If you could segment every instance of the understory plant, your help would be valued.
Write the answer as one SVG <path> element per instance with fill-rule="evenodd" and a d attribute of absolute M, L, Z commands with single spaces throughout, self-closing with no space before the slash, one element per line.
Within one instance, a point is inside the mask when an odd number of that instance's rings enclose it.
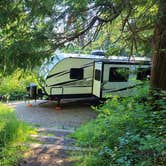
<path fill-rule="evenodd" d="M 0 103 L 0 166 L 8 166 L 17 165 L 18 160 L 22 157 L 22 153 L 26 148 L 24 144 L 28 139 L 29 141 L 29 135 L 32 131 L 32 128 L 23 122 L 17 119 L 15 114 L 13 110 L 5 105 Z"/>
<path fill-rule="evenodd" d="M 17 69 L 17 70 L 13 72 L 14 73 L 8 76 L 0 76 L 0 99 L 1 101 L 12 100 L 22 100 L 23 98 L 26 94 L 26 87 L 32 82 L 37 84 L 37 77 L 35 73 L 29 71 L 25 71 Z"/>
<path fill-rule="evenodd" d="M 158 98 L 150 96 L 147 87 L 141 87 L 139 91 L 136 96 L 131 96 L 122 98 L 115 96 L 105 102 L 105 104 L 95 109 L 99 114 L 96 120 L 94 120 L 84 125 L 75 132 L 72 136 L 76 141 L 77 146 L 80 146 L 88 148 L 92 148 L 93 150 L 86 154 L 82 153 L 79 160 L 79 164 L 76 163 L 76 165 L 83 166 L 131 166 L 135 165 L 138 166 L 164 166 L 166 162 L 166 119 L 166 93 L 164 92 L 157 93 Z"/>

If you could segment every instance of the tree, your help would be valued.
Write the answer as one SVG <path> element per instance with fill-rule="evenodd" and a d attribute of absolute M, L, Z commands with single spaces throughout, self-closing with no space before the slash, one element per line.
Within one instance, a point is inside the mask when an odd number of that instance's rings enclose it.
<path fill-rule="evenodd" d="M 82 2 L 79 0 L 56 0 L 58 1 L 50 0 L 49 1 L 43 0 L 26 1 L 11 0 L 9 4 L 12 7 L 14 3 L 16 7 L 7 10 L 4 6 L 8 6 L 6 1 L 0 2 L 0 6 L 3 10 L 2 15 L 8 14 L 8 12 L 13 14 L 4 22 L 1 18 L 0 26 L 3 27 L 2 37 L 9 40 L 5 43 L 1 44 L 2 52 L 4 51 L 4 55 L 8 55 L 6 50 L 10 50 L 14 49 L 18 58 L 26 56 L 29 60 L 31 67 L 34 55 L 36 58 L 36 63 L 45 57 L 49 57 L 52 51 L 57 48 L 65 46 L 75 41 L 83 35 L 85 46 L 93 41 L 104 32 L 106 27 L 110 28 L 111 31 L 119 29 L 119 33 L 115 33 L 116 38 L 114 42 L 120 42 L 129 50 L 130 48 L 130 55 L 144 50 L 144 54 L 152 50 L 153 45 L 153 63 L 151 84 L 153 88 L 166 89 L 166 78 L 165 71 L 166 73 L 165 60 L 165 43 L 164 39 L 165 33 L 164 29 L 165 27 L 165 4 L 164 0 L 144 0 L 140 1 L 136 0 L 85 0 Z M 0 56 L 1 59 L 5 62 L 6 57 Z M 7 35 L 15 33 L 14 41 L 12 35 Z M 22 49 L 16 49 L 20 44 Z M 12 25 L 15 23 L 14 30 Z M 10 62 L 10 58 L 6 61 Z M 153 33 L 155 28 L 155 34 Z M 23 33 L 20 35 L 20 31 Z"/>
<path fill-rule="evenodd" d="M 47 25 L 42 18 L 42 14 L 38 12 L 33 11 L 33 16 L 32 11 L 35 5 L 29 4 L 28 1 L 12 0 L 9 1 L 5 0 L 0 2 L 0 63 L 1 61 L 0 67 L 0 71 L 3 75 L 12 73 L 16 68 L 29 69 L 36 67 L 36 65 L 40 65 L 44 59 L 50 55 L 50 52 L 53 52 L 50 41 L 47 34 L 50 25 Z"/>
<path fill-rule="evenodd" d="M 74 39 L 83 34 L 88 34 L 91 29 L 94 33 L 94 39 L 102 28 L 108 25 L 116 29 L 116 25 L 112 26 L 111 24 L 117 20 L 121 21 L 121 34 L 119 39 L 124 40 L 130 40 L 131 55 L 134 49 L 137 50 L 142 41 L 145 46 L 153 47 L 153 56 L 152 73 L 151 82 L 152 88 L 166 90 L 166 53 L 165 48 L 166 50 L 166 44 L 165 40 L 166 34 L 165 30 L 166 28 L 166 3 L 164 0 L 148 1 L 141 1 L 119 0 L 111 1 L 103 0 L 105 1 L 97 0 L 95 1 L 89 1 L 87 7 L 85 8 L 87 13 L 91 12 L 92 9 L 93 17 L 86 19 L 86 26 L 82 26 L 82 24 L 78 24 L 77 23 L 78 18 L 79 20 L 80 13 L 85 12 L 83 7 L 80 11 L 78 8 L 73 8 L 73 4 L 70 4 L 66 10 L 70 12 L 75 16 L 73 24 L 76 24 L 79 28 L 79 32 L 77 28 L 73 29 L 72 33 L 64 32 L 63 35 L 63 40 L 56 40 L 62 44 L 68 42 Z M 80 6 L 79 2 L 75 1 L 74 6 Z M 156 32 L 153 34 L 154 27 Z M 154 42 L 152 46 L 153 39 L 154 35 Z M 158 8 L 158 14 L 156 13 Z M 88 43 L 92 41 L 91 39 Z"/>
<path fill-rule="evenodd" d="M 151 85 L 153 89 L 166 90 L 166 1 L 164 0 L 160 0 L 159 2 L 158 17 L 155 28 L 154 36 L 153 53 L 152 71 Z"/>
<path fill-rule="evenodd" d="M 93 32 L 93 37 L 91 38 L 92 42 L 94 38 L 97 37 L 98 32 L 102 30 L 103 27 L 110 26 L 115 29 L 117 28 L 117 24 L 112 25 L 115 21 L 119 21 L 121 25 L 121 33 L 126 34 L 123 39 L 128 40 L 132 39 L 132 43 L 136 47 L 136 42 L 141 41 L 147 42 L 151 43 L 152 33 L 149 35 L 147 35 L 154 27 L 154 18 L 157 12 L 157 8 L 154 2 L 148 1 L 144 1 L 142 2 L 126 0 L 114 1 L 99 1 L 101 0 L 93 1 L 88 1 L 83 5 L 77 0 L 73 2 L 69 0 L 67 1 L 63 1 L 58 5 L 62 6 L 66 5 L 66 9 L 62 10 L 58 16 L 54 15 L 57 19 L 55 24 L 58 23 L 59 18 L 64 19 L 69 15 L 73 17 L 69 21 L 73 24 L 62 25 L 65 26 L 70 26 L 70 31 L 65 31 L 61 32 L 59 39 L 56 31 L 56 37 L 55 39 L 57 44 L 62 44 L 66 42 L 69 42 L 74 39 L 83 34 L 89 35 L 89 31 Z M 86 12 L 89 17 L 85 17 L 84 22 L 80 22 L 83 13 Z M 56 10 L 56 4 L 55 7 Z M 146 30 L 146 34 L 145 33 Z"/>

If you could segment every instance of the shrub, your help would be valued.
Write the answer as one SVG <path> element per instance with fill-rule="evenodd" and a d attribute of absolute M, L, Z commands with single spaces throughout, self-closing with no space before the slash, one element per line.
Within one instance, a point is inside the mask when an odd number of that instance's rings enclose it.
<path fill-rule="evenodd" d="M 0 104 L 0 165 L 7 166 L 9 166 L 14 165 L 21 156 L 22 153 L 21 152 L 25 149 L 25 145 L 24 147 L 23 144 L 28 138 L 29 132 L 30 134 L 31 129 L 29 126 L 22 122 L 17 119 L 15 114 L 12 109 L 2 104 Z"/>
<path fill-rule="evenodd" d="M 18 69 L 11 75 L 5 77 L 1 77 L 0 80 L 0 96 L 2 101 L 9 100 L 16 100 L 23 99 L 26 93 L 26 87 L 32 82 L 36 83 L 37 85 L 37 78 L 36 74 L 35 74 L 31 72 L 20 70 Z M 1 97 L 2 96 L 4 97 Z"/>
<path fill-rule="evenodd" d="M 91 147 L 95 149 L 95 151 L 83 156 L 82 159 L 82 166 L 91 166 L 102 165 L 106 166 L 115 165 L 122 165 L 126 166 L 135 165 L 147 166 L 156 165 L 161 166 L 166 163 L 166 141 L 165 137 L 166 115 L 166 105 L 165 103 L 166 95 L 164 94 L 156 100 L 155 98 L 155 103 L 151 104 L 151 100 L 147 95 L 145 99 L 145 92 L 146 88 L 143 88 L 137 96 L 133 97 L 126 97 L 124 98 L 114 97 L 110 100 L 107 100 L 104 105 L 96 109 L 99 113 L 99 114 L 96 120 L 90 122 L 79 129 L 72 135 L 77 141 L 77 145 L 85 147 Z"/>

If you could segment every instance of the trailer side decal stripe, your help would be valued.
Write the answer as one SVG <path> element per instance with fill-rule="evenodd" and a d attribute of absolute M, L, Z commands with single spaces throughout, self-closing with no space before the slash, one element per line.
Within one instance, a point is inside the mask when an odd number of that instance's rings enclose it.
<path fill-rule="evenodd" d="M 65 71 L 61 72 L 62 74 L 59 73 L 59 74 L 57 74 L 47 77 L 47 79 L 54 77 L 54 78 L 59 77 L 65 75 L 65 74 L 69 74 L 70 73 L 69 71 L 66 71 L 66 72 Z M 60 75 L 59 74 L 60 74 Z"/>
<path fill-rule="evenodd" d="M 79 81 L 77 80 L 70 80 L 72 81 L 67 81 L 55 84 L 47 86 L 49 87 L 62 85 L 69 83 Z"/>
<path fill-rule="evenodd" d="M 135 88 L 135 87 L 143 85 L 143 83 L 139 84 L 138 84 L 131 86 L 127 87 L 115 90 L 113 90 L 107 89 L 109 90 L 105 89 L 106 90 L 103 89 L 106 93 L 111 92 L 116 92 L 125 90 Z"/>
<path fill-rule="evenodd" d="M 89 78 L 90 78 L 92 77 L 88 77 L 80 80 L 75 80 L 77 79 L 73 80 L 67 81 L 55 84 L 47 86 L 50 87 L 55 86 L 64 85 L 70 83 L 77 82 L 85 80 Z M 87 82 L 84 83 L 87 84 Z M 92 81 L 91 79 L 90 81 Z"/>
<path fill-rule="evenodd" d="M 48 75 L 46 79 L 50 78 L 59 74 L 66 72 L 69 72 L 66 70 L 64 71 L 62 71 L 54 74 Z"/>
<path fill-rule="evenodd" d="M 71 72 L 66 70 L 61 72 L 60 72 L 47 76 L 47 78 L 45 79 L 47 79 L 51 78 L 55 76 L 59 77 L 69 73 Z M 80 68 L 85 68 L 93 66 L 93 64 L 89 65 L 86 64 L 86 66 Z M 59 75 L 60 74 L 62 75 Z"/>

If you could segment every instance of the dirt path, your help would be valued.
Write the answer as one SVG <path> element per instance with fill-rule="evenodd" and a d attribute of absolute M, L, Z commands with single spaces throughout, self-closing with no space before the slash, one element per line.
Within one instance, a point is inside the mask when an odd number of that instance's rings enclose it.
<path fill-rule="evenodd" d="M 32 107 L 28 107 L 24 102 L 20 102 L 9 104 L 11 107 L 15 107 L 16 113 L 18 117 L 22 120 L 27 122 L 37 127 L 38 129 L 38 134 L 30 136 L 36 141 L 29 144 L 31 150 L 25 155 L 26 157 L 17 165 L 22 166 L 72 166 L 72 161 L 68 158 L 68 154 L 72 151 L 80 151 L 80 148 L 74 146 L 74 140 L 73 140 L 67 136 L 73 132 L 78 127 L 82 124 L 96 117 L 96 114 L 90 107 L 86 102 L 74 102 L 70 101 L 65 101 L 62 105 L 62 110 L 55 110 L 56 103 L 48 103 L 40 105 L 42 101 L 38 101 L 37 103 L 32 102 Z"/>
<path fill-rule="evenodd" d="M 72 161 L 69 159 L 68 158 L 68 153 L 70 153 L 70 151 L 78 150 L 78 148 L 74 147 L 73 144 L 74 140 L 70 138 L 67 137 L 67 135 L 74 131 L 68 130 L 62 130 L 47 128 L 48 129 L 40 128 L 39 129 L 39 133 L 36 135 L 32 135 L 31 137 L 38 142 L 34 142 L 28 145 L 31 147 L 31 151 L 24 155 L 28 156 L 20 162 L 19 165 L 20 166 L 70 166 L 72 165 Z M 51 137 L 50 135 L 51 133 Z"/>

